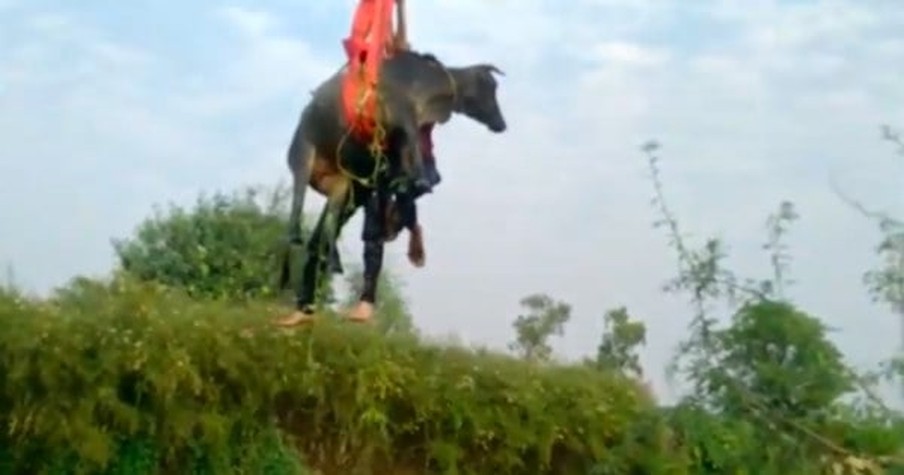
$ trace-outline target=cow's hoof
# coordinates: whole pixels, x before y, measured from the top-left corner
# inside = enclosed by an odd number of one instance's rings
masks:
[[[289,232],[287,239],[288,244],[293,245],[300,245],[304,244],[304,239],[300,232],[294,230]],[[297,226],[293,226],[293,229],[297,228]]]
[[[421,195],[425,194],[432,193],[433,189],[433,186],[427,178],[418,178],[414,181],[413,186],[414,190],[417,195]]]
[[[355,306],[346,313],[346,317],[351,321],[359,323],[365,323],[371,321],[375,312],[374,306],[372,303],[364,301],[359,301]]]
[[[278,327],[289,328],[313,322],[316,318],[314,312],[305,312],[300,310],[296,310],[278,319],[274,322]]]
[[[407,256],[412,265],[418,268],[425,266],[425,251],[423,241],[423,232],[420,225],[415,225],[410,234],[409,239],[408,252]]]
[[[329,271],[331,274],[340,275],[344,273],[344,268],[338,256],[334,254],[330,259],[328,264],[329,266]]]

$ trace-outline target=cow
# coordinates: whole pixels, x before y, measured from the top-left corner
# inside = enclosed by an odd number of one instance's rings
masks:
[[[302,244],[301,229],[303,207],[307,185],[328,199],[307,244],[302,273],[295,295],[295,311],[278,321],[279,325],[290,326],[308,321],[313,315],[319,277],[339,264],[336,242],[342,227],[361,205],[366,210],[363,233],[364,285],[357,305],[348,316],[354,320],[364,321],[371,319],[376,298],[377,279],[382,267],[384,240],[387,234],[385,215],[390,194],[394,192],[401,209],[411,212],[417,195],[425,191],[411,184],[419,176],[418,171],[404,173],[406,165],[417,170],[423,160],[419,134],[422,127],[448,121],[453,113],[460,113],[486,126],[491,132],[502,133],[508,128],[496,98],[498,84],[493,74],[503,74],[496,66],[486,63],[460,67],[445,66],[435,56],[410,50],[401,50],[386,59],[381,68],[376,92],[381,102],[380,124],[386,133],[387,150],[381,162],[372,152],[372,148],[349,135],[349,124],[340,107],[342,79],[347,67],[342,68],[318,86],[301,112],[287,155],[287,164],[294,180],[288,234],[290,245]],[[288,285],[289,254],[288,249],[283,257],[280,287]],[[411,230],[412,218],[408,216],[400,221]],[[372,177],[370,182],[361,177]]]

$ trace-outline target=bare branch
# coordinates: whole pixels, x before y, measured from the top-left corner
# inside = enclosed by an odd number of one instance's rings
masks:
[[[839,186],[834,174],[831,174],[829,179],[830,185],[833,191],[841,200],[865,217],[885,223],[890,222],[896,222],[897,220],[885,212],[878,211],[867,208],[863,203],[851,197],[841,190],[841,187]]]

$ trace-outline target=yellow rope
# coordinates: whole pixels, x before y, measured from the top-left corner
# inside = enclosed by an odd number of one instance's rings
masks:
[[[352,132],[348,127],[337,145],[336,154],[337,165],[340,171],[345,177],[357,182],[366,187],[371,187],[375,186],[376,177],[384,165],[385,155],[383,148],[386,137],[386,132],[382,122],[383,103],[382,98],[378,92],[377,84],[372,87],[366,88],[361,92],[357,102],[357,114],[361,115],[365,100],[372,94],[376,94],[377,105],[374,119],[375,125],[375,129],[370,143],[368,149],[375,162],[373,172],[368,177],[359,177],[342,165],[342,149]],[[359,80],[363,80],[363,67],[360,74]]]

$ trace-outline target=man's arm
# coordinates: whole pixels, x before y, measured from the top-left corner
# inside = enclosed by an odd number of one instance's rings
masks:
[[[405,0],[396,0],[396,32],[394,40],[394,45],[397,50],[410,50],[410,45],[407,39],[407,27],[406,23]]]

